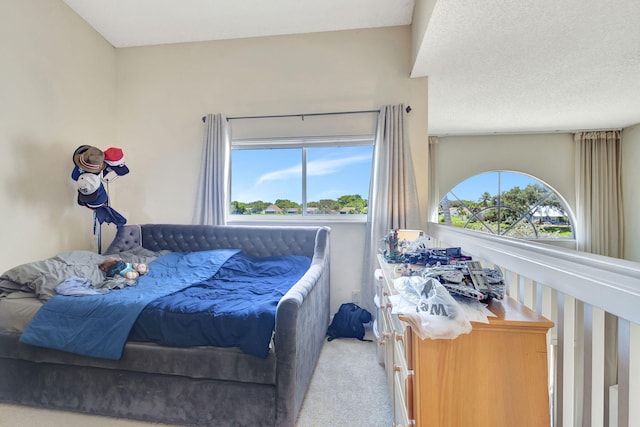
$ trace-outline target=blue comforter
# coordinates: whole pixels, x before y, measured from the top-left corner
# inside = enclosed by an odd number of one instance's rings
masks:
[[[43,305],[21,336],[20,341],[24,343],[66,351],[88,356],[110,359],[119,359],[132,326],[140,313],[148,303],[160,297],[165,296],[212,277],[229,258],[239,252],[238,250],[216,250],[185,253],[170,253],[160,257],[150,263],[150,270],[148,274],[139,278],[137,285],[99,295],[89,295],[80,297],[59,295],[52,298]]]
[[[197,345],[236,346],[248,353],[261,357],[267,357],[271,335],[275,324],[275,313],[278,302],[291,286],[299,280],[309,267],[310,258],[297,256],[254,258],[241,253],[237,250],[214,250],[186,253],[171,253],[158,258],[149,264],[149,273],[139,278],[137,285],[101,295],[73,296],[55,296],[43,305],[19,339],[23,343],[66,351],[88,356],[110,359],[120,359],[126,340],[151,341],[170,346],[193,346]]]
[[[255,258],[239,252],[229,259],[218,271],[216,275],[195,285],[153,301],[142,311],[131,332],[129,339],[135,341],[150,341],[169,346],[187,346],[210,345],[225,347],[238,347],[245,352],[263,358],[268,355],[271,336],[274,329],[277,304],[284,295],[304,274],[309,268],[311,261],[308,257],[294,256]]]

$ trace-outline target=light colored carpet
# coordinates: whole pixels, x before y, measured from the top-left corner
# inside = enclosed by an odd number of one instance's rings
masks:
[[[330,342],[325,341],[297,422],[297,427],[349,426],[356,427],[389,427],[393,424],[391,402],[384,369],[378,362],[375,342],[363,342],[356,339],[336,339]],[[371,333],[367,332],[366,338],[371,339]]]
[[[391,403],[383,367],[378,364],[375,342],[362,342],[355,339],[337,339],[330,342],[325,342],[295,427],[351,426],[356,427],[387,427],[392,425]],[[16,405],[0,404],[0,427],[133,427],[166,426],[161,424],[87,415],[60,411],[38,409]]]

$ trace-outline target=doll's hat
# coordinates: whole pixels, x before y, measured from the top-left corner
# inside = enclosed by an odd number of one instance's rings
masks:
[[[86,172],[97,174],[103,171],[106,166],[104,159],[104,153],[96,147],[83,145],[77,148],[74,153],[73,160],[76,166]]]

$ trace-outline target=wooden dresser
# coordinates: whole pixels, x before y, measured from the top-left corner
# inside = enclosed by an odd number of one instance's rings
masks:
[[[388,296],[396,293],[393,284],[395,265],[386,263],[383,258],[379,257],[382,274],[378,289],[379,305],[378,322],[379,338],[394,408],[394,426],[491,427],[528,426],[537,427],[550,425],[546,341],[547,330],[554,325],[548,320],[510,298],[501,301],[493,300],[488,307],[495,315],[488,324],[473,322],[473,331],[452,340],[420,339],[412,330],[410,324],[402,320],[402,316],[392,315]]]

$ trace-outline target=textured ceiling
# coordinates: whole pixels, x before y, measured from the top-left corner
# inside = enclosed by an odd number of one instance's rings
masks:
[[[623,128],[640,122],[640,1],[636,0],[510,0],[416,0],[436,3],[411,73],[413,77],[429,77],[429,128],[431,134],[440,135],[569,131],[587,129]],[[63,0],[115,47],[122,47],[391,26],[412,24],[414,0],[179,0]]]
[[[640,1],[636,0],[538,0],[534,1],[474,0],[442,0],[437,2],[421,48],[421,54],[414,68],[414,75],[429,75],[429,127],[431,133],[473,133],[541,131],[618,128],[640,123]]]

